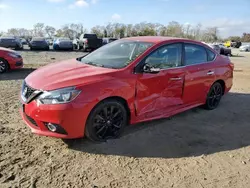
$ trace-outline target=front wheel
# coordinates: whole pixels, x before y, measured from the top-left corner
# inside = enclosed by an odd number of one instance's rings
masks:
[[[5,72],[9,69],[9,65],[7,61],[3,59],[0,58],[0,74]]]
[[[223,94],[223,90],[222,86],[219,82],[215,82],[217,83],[214,83],[211,87],[209,92],[208,93],[206,101],[205,108],[209,110],[212,110],[218,107],[219,104],[222,96]]]
[[[107,100],[100,103],[93,109],[88,118],[86,125],[85,131],[85,135],[90,139],[94,141],[97,141],[102,142],[108,140],[106,139],[110,139],[117,138],[121,134],[128,121],[128,117],[127,112],[123,104],[118,101],[114,100]]]

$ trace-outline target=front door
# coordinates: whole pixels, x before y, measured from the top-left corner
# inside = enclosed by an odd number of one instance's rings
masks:
[[[144,59],[141,63],[149,65],[151,67],[160,69],[159,73],[139,73],[137,78],[136,91],[136,101],[135,103],[138,116],[146,118],[151,118],[163,115],[173,108],[183,103],[182,97],[183,95],[183,87],[184,83],[185,71],[184,67],[181,67],[182,63],[182,43],[175,43],[163,46],[157,49]]]

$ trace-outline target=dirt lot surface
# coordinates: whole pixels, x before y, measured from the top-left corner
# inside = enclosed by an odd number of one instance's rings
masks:
[[[19,104],[18,100],[21,82],[26,76],[38,66],[60,60],[80,56],[82,52],[35,52],[25,51],[21,52],[25,62],[25,69],[10,72],[0,76],[0,187],[40,187],[44,188],[67,187],[149,187],[154,188],[158,187],[203,188],[222,188],[229,187],[246,188],[250,187],[250,82],[250,53],[238,53],[235,49],[233,53],[239,56],[230,58],[235,64],[234,85],[230,93],[223,98],[220,106],[216,110],[208,111],[198,108],[175,116],[171,119],[166,119],[149,122],[128,127],[120,139],[112,140],[105,143],[97,144],[84,139],[72,140],[67,142],[57,139],[33,135],[23,122],[18,112]]]

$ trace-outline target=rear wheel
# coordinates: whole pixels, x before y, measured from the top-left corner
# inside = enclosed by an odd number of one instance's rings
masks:
[[[88,138],[94,141],[98,141],[102,142],[108,140],[106,139],[110,139],[117,138],[122,132],[127,123],[128,117],[127,112],[123,104],[118,101],[114,100],[107,100],[98,104],[92,111],[89,116],[86,124],[85,133]]]
[[[5,72],[9,69],[9,65],[7,61],[4,59],[0,58],[0,74]]]
[[[15,48],[15,50],[20,50],[22,48],[18,45],[16,45]]]
[[[250,50],[246,49],[246,53],[247,52]]]
[[[55,45],[54,48],[54,50],[59,50],[59,45]]]
[[[73,50],[78,50],[78,47],[75,43],[73,46]]]
[[[212,110],[218,107],[219,104],[222,96],[223,94],[223,90],[222,86],[219,82],[215,82],[211,87],[209,93],[208,93],[206,101],[205,108],[209,110]]]

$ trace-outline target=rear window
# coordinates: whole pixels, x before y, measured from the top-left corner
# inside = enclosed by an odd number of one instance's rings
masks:
[[[210,50],[209,49],[205,49],[207,50],[208,60],[209,61],[213,61],[215,58],[216,54]]]
[[[16,40],[13,38],[1,38],[1,41],[6,42],[14,42]]]
[[[57,39],[60,41],[72,41],[68,38],[59,38],[61,39]]]
[[[95,34],[84,34],[84,38],[97,38],[97,35]]]
[[[45,38],[33,38],[32,41],[45,41]]]

